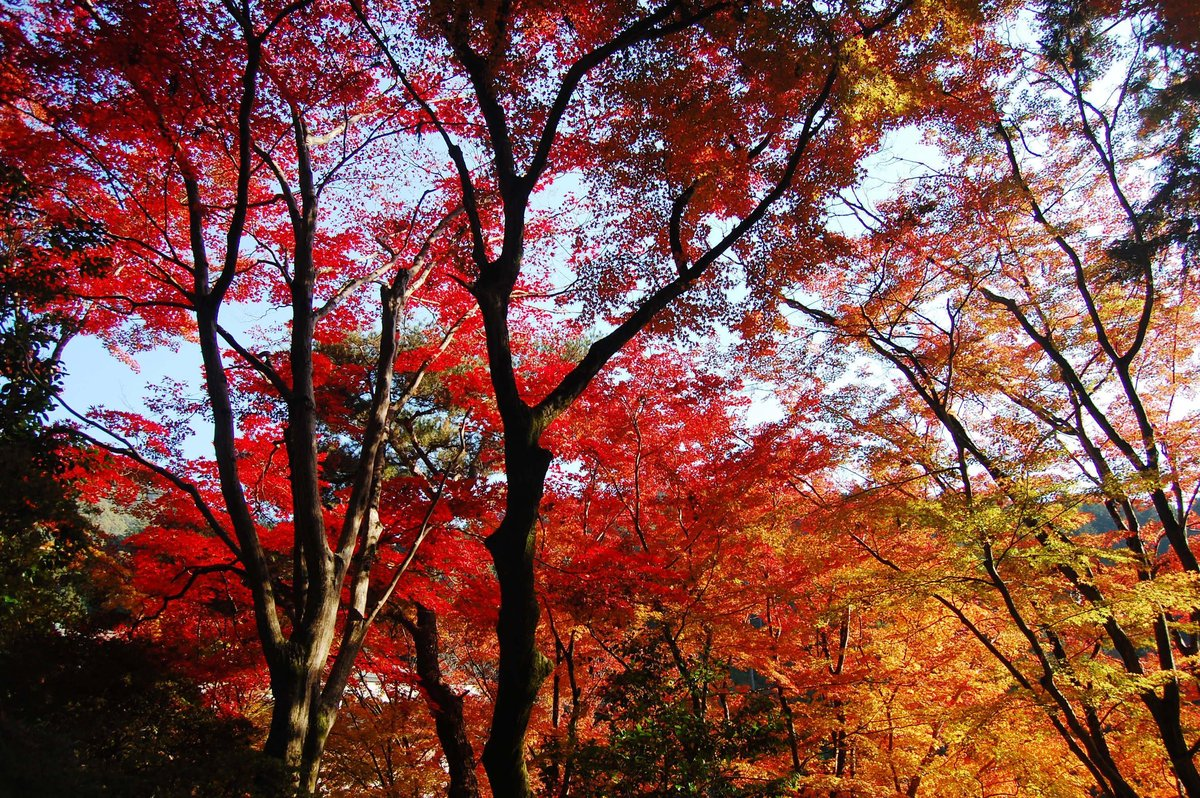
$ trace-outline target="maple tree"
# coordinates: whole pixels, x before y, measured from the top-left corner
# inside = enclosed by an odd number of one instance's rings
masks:
[[[38,152],[29,181],[48,187],[47,202],[75,210],[101,225],[112,248],[113,267],[99,275],[82,274],[73,291],[84,300],[82,327],[127,350],[185,335],[198,342],[205,368],[203,404],[211,415],[214,459],[204,463],[188,460],[176,446],[187,432],[169,415],[160,422],[114,413],[87,420],[99,445],[136,462],[157,480],[151,489],[164,502],[189,499],[195,556],[214,558],[221,547],[234,559],[204,563],[192,574],[225,570],[239,575],[233,589],[252,598],[255,630],[266,660],[274,706],[266,750],[300,771],[303,787],[314,789],[322,749],[365,634],[405,568],[401,561],[375,562],[383,527],[376,506],[381,490],[386,421],[394,398],[396,335],[400,308],[427,276],[429,254],[450,217],[445,213],[381,231],[380,258],[367,264],[350,257],[366,234],[350,225],[368,210],[351,202],[333,178],[363,164],[406,126],[402,108],[379,96],[367,72],[354,64],[365,52],[346,31],[349,9],[315,9],[303,2],[268,8],[122,4],[42,8],[6,21],[6,44],[15,58],[6,75],[6,141],[15,153]],[[356,330],[369,308],[352,308],[353,287],[383,280],[376,312],[382,329],[369,386],[370,415],[360,435],[352,480],[333,498],[321,485],[317,395],[329,361],[318,352],[317,322],[339,317]],[[290,315],[284,332],[248,349],[220,321],[222,308],[240,302],[278,303]],[[423,538],[438,500],[437,494],[419,499],[428,511],[412,533]],[[338,213],[318,214],[319,200],[341,191]],[[286,474],[272,467],[281,443],[287,465]],[[407,375],[410,391],[418,384],[428,363]],[[390,248],[395,236],[410,243],[408,250]],[[226,369],[227,356],[252,375]],[[365,113],[370,121],[357,126],[346,120]],[[331,341],[344,335],[329,324]],[[317,220],[331,228],[318,237]],[[373,578],[384,586],[368,595]],[[434,339],[426,357],[440,352]]]
[[[720,794],[892,794],[970,794],[975,781],[997,790],[1037,786],[1048,794],[1075,795],[1086,782],[1053,758],[1069,756],[1064,746],[1037,733],[1037,706],[1015,699],[988,653],[967,646],[954,618],[939,615],[919,576],[901,584],[872,570],[873,558],[840,536],[850,516],[836,498],[820,503],[834,446],[800,426],[819,417],[815,402],[783,423],[743,429],[737,417],[745,400],[728,401],[737,383],[682,366],[686,359],[658,357],[617,363],[630,373],[598,394],[611,410],[595,413],[587,394],[551,441],[569,467],[552,478],[539,549],[548,649],[555,652],[550,702],[532,722],[542,791],[558,795],[703,789]],[[1044,758],[1028,758],[1031,731]],[[877,503],[862,515],[881,514]]]
[[[702,789],[739,794],[770,793],[791,776],[786,768],[766,764],[785,746],[779,709],[771,696],[738,688],[730,679],[731,667],[747,668],[746,642],[754,633],[746,619],[758,605],[759,585],[735,576],[748,557],[770,569],[770,551],[759,536],[769,498],[756,470],[747,463],[749,432],[735,418],[746,402],[734,398],[738,382],[703,370],[666,351],[643,352],[636,348],[618,358],[616,379],[602,378],[599,391],[586,393],[549,440],[565,464],[552,475],[537,556],[543,575],[547,649],[555,652],[549,712],[533,728],[540,749],[535,758],[544,789],[558,795]],[[718,482],[706,478],[714,469],[729,475]],[[822,461],[816,450],[808,450],[809,466]]]
[[[784,300],[844,343],[877,356],[901,374],[902,388],[862,400],[874,407],[875,421],[860,427],[882,444],[867,462],[897,506],[867,510],[855,539],[890,570],[929,572],[929,552],[889,551],[882,541],[897,542],[888,524],[955,544],[938,556],[961,586],[931,592],[1045,709],[1048,719],[1104,795],[1139,795],[1158,789],[1144,758],[1165,757],[1179,791],[1192,796],[1200,790],[1190,734],[1196,560],[1186,533],[1194,502],[1193,315],[1188,264],[1192,232],[1185,204],[1172,201],[1187,181],[1175,132],[1148,127],[1143,113],[1174,80],[1152,43],[1153,20],[1123,11],[1048,4],[1037,19],[1033,43],[1009,43],[1015,77],[1001,83],[973,138],[959,128],[942,138],[948,164],[911,191],[878,208],[852,203],[868,232],[842,253],[866,267],[831,280],[823,308],[798,298]],[[1131,730],[1154,736],[1161,747],[1153,755],[1126,741]],[[1105,523],[1089,526],[1083,512],[1090,506]],[[1144,717],[1128,708],[1130,698],[1142,703]]]

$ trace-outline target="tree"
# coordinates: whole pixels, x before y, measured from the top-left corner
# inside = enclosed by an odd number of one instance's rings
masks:
[[[648,639],[633,641],[628,668],[611,679],[600,691],[598,718],[610,727],[606,740],[588,744],[579,753],[576,777],[584,795],[683,795],[746,796],[779,794],[789,777],[785,774],[771,778],[745,768],[783,746],[782,721],[770,695],[756,691],[730,697],[727,717],[712,720],[696,710],[693,700],[695,689],[706,691],[725,679],[718,663],[695,661],[682,677],[662,635],[651,633]]]
[[[101,639],[71,631],[25,637],[0,651],[0,673],[5,677],[1,699],[5,712],[0,724],[0,788],[9,796],[191,796],[199,793],[216,796],[275,796],[284,791],[291,780],[276,760],[268,759],[254,749],[254,728],[246,721],[220,715],[207,705],[198,685],[161,662],[161,654],[144,645],[117,638]]]
[[[1191,388],[1193,318],[1185,203],[1177,219],[1160,198],[1180,176],[1175,131],[1147,128],[1140,113],[1173,62],[1154,46],[1153,18],[1125,9],[1100,9],[1067,3],[1040,8],[1030,42],[1009,43],[1014,76],[995,85],[990,114],[973,130],[949,129],[941,139],[950,163],[889,204],[852,204],[867,232],[843,251],[865,267],[865,278],[828,286],[822,308],[793,297],[783,300],[831,334],[833,342],[878,356],[902,377],[897,395],[875,399],[875,422],[862,427],[884,444],[872,461],[873,476],[910,503],[901,518],[965,548],[944,552],[950,563],[967,550],[973,559],[948,566],[966,586],[933,594],[1007,669],[1016,683],[1042,700],[1051,723],[1105,795],[1136,795],[1155,788],[1142,752],[1114,750],[1114,728],[1138,728],[1154,736],[1182,793],[1199,791],[1186,695],[1192,688],[1186,659],[1194,645],[1196,562],[1186,532],[1194,503],[1194,411],[1180,409]],[[861,533],[858,539],[893,571],[915,567]],[[1141,164],[1156,163],[1167,177],[1155,190]],[[1090,506],[1106,518],[1104,527],[1088,526],[1079,512]],[[993,614],[1005,617],[1010,643],[994,635]],[[1137,698],[1146,714],[1125,713],[1126,698]],[[883,523],[877,519],[863,527],[877,535]]]
[[[0,463],[7,488],[0,506],[2,567],[0,571],[0,671],[5,685],[0,693],[0,790],[12,795],[192,795],[197,789],[212,795],[273,794],[282,783],[278,772],[252,750],[247,725],[218,716],[201,703],[198,686],[165,668],[158,653],[115,637],[110,626],[125,601],[121,559],[81,503],[82,470],[96,461],[64,425],[46,423],[59,388],[61,351],[77,328],[62,303],[69,303],[66,277],[76,271],[99,273],[107,266],[102,231],[75,216],[47,217],[38,206],[36,190],[17,169],[4,167],[0,181],[0,412]]]
[[[406,127],[403,108],[380,94],[360,60],[366,53],[348,33],[349,8],[303,2],[263,7],[163,3],[152,7],[118,2],[64,10],[50,5],[25,10],[5,22],[6,45],[21,73],[6,85],[5,149],[37,167],[28,179],[47,189],[47,203],[78,209],[104,225],[115,263],[112,272],[71,286],[85,304],[85,332],[104,335],[118,349],[191,338],[201,349],[206,378],[201,403],[212,416],[214,461],[191,463],[174,445],[184,433],[181,427],[108,414],[96,442],[154,474],[156,492],[175,490],[190,498],[209,535],[223,544],[253,601],[256,627],[270,675],[274,709],[266,750],[300,771],[303,788],[315,788],[321,751],[366,633],[400,573],[374,566],[383,527],[376,521],[386,420],[392,404],[397,325],[401,307],[427,276],[431,251],[454,215],[443,211],[379,231],[379,259],[370,263],[353,257],[354,248],[371,240],[357,215],[369,213],[334,181],[353,168],[366,169]],[[376,281],[384,283],[375,315],[383,328],[372,374],[370,418],[360,432],[353,480],[333,499],[322,492],[316,392],[321,383],[318,322],[325,320],[332,342],[359,326],[365,306],[350,307],[353,288]],[[220,322],[222,309],[240,302],[278,303],[290,315],[284,341],[272,337],[247,348]],[[252,489],[274,461],[271,439],[284,442],[288,481],[264,501]],[[285,517],[292,536],[286,566],[275,559],[263,540]],[[249,380],[226,368],[228,356],[254,376]],[[319,213],[322,198],[338,212]],[[424,371],[409,374],[412,388]],[[385,588],[371,593],[372,578]]]
[[[760,609],[762,582],[745,578],[746,568],[771,574],[774,564],[766,530],[772,525],[770,486],[750,454],[754,433],[737,418],[747,402],[733,397],[739,380],[718,374],[668,348],[643,349],[635,342],[580,400],[547,437],[563,462],[550,476],[536,556],[543,575],[541,599],[548,620],[541,644],[555,653],[549,711],[535,714],[531,732],[543,791],[561,796],[620,790],[764,790],[791,777],[778,755],[786,745],[773,697],[735,683],[735,670],[753,667],[751,614]],[[798,468],[823,462],[815,448],[792,460]]]

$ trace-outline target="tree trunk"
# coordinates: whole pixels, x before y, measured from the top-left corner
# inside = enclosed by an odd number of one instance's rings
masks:
[[[323,658],[292,654],[272,667],[271,689],[274,702],[270,727],[263,753],[282,761],[293,774],[300,795],[314,795],[317,791],[321,760],[326,742],[337,715],[337,707],[323,709],[321,699],[321,679]]]
[[[304,742],[299,777],[302,796],[316,795],[319,781],[321,761],[325,745],[332,726],[332,721],[326,722],[324,718],[317,717],[313,719],[308,728]]]
[[[571,707],[568,724],[566,751],[566,759],[562,776],[561,788],[558,794],[560,798],[568,798],[575,767],[575,755],[578,745],[578,724],[580,711],[581,691],[576,678],[574,655],[574,631],[570,642],[563,652],[568,671],[568,680],[571,691]]]
[[[508,485],[506,512],[501,524],[485,541],[493,559],[501,594],[497,634],[499,646],[498,685],[491,730],[482,758],[494,795],[498,798],[528,798],[532,796],[525,760],[524,741],[531,713],[539,688],[552,669],[551,662],[536,649],[536,632],[540,615],[534,580],[534,534],[547,471],[551,461],[550,453],[538,445],[531,434],[506,428],[506,470]]]
[[[302,763],[304,748],[316,695],[319,673],[314,673],[299,656],[285,655],[282,662],[275,663],[271,669],[271,688],[273,700],[272,717],[269,732],[264,748],[266,754],[282,761],[288,768],[299,772]]]
[[[801,774],[802,770],[797,737],[792,709],[787,699],[782,685],[776,685],[780,705],[785,721],[792,766],[792,773]]]
[[[476,762],[473,748],[467,735],[463,712],[463,700],[444,681],[439,662],[439,637],[436,613],[418,603],[415,624],[405,617],[404,624],[413,639],[416,656],[417,675],[433,716],[437,735],[447,762],[449,779],[447,798],[478,798],[479,789],[475,771]]]
[[[1143,700],[1150,711],[1159,729],[1160,736],[1177,780],[1181,793],[1189,798],[1200,798],[1200,777],[1191,751],[1184,736],[1180,721],[1180,701],[1179,688],[1177,682],[1170,682],[1164,688],[1164,695],[1160,697],[1154,694],[1143,696]]]

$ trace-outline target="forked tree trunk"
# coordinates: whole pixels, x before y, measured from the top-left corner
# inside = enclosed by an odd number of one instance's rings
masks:
[[[271,669],[271,689],[273,702],[271,723],[264,751],[267,755],[281,760],[290,768],[299,769],[304,739],[308,725],[311,702],[311,688],[306,684],[307,680],[299,668],[290,663]]]
[[[271,668],[271,688],[274,701],[270,728],[263,752],[281,761],[293,772],[296,785],[302,795],[316,794],[321,758],[334,717],[325,717],[320,711],[320,689],[321,667],[302,654],[287,659]]]

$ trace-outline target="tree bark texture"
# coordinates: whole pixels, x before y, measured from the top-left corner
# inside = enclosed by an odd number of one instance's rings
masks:
[[[404,624],[413,639],[416,657],[417,675],[433,716],[437,735],[447,763],[449,782],[447,793],[448,798],[478,798],[479,788],[475,772],[476,762],[474,751],[466,732],[462,698],[444,681],[439,659],[440,644],[436,612],[418,603],[415,622],[404,618]]]

